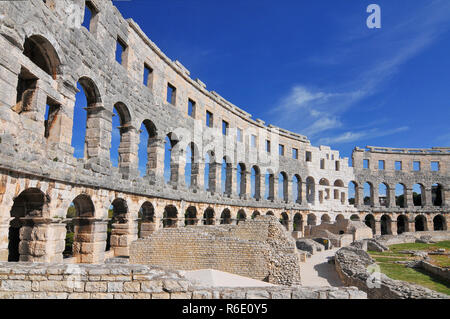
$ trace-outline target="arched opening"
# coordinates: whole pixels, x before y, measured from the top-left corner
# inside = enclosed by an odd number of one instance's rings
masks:
[[[425,216],[423,215],[419,215],[415,217],[415,230],[416,232],[420,231],[424,231],[427,230],[427,221]]]
[[[324,213],[321,217],[321,224],[328,223],[332,222],[331,221],[331,219],[329,215],[325,214]]]
[[[153,205],[149,202],[144,202],[141,207],[138,213],[138,238],[145,238],[152,234],[155,230],[156,228],[155,217],[155,213]]]
[[[187,208],[185,214],[185,226],[196,225],[198,221],[197,216],[197,211],[196,207],[192,206],[191,206]]]
[[[302,200],[302,190],[301,179],[299,175],[295,174],[293,177],[292,183],[292,187],[293,201],[297,203],[301,204]]]
[[[315,181],[313,177],[308,177],[306,180],[306,192],[307,202],[313,204],[314,204],[315,192]]]
[[[392,234],[391,225],[391,218],[387,215],[383,215],[381,218],[381,235],[383,235]]]
[[[406,188],[404,184],[397,184],[396,187],[396,206],[399,207],[403,208],[406,207],[406,199],[405,192]]]
[[[274,216],[274,213],[272,211],[268,211],[266,214],[266,216]]]
[[[342,214],[338,214],[335,219],[336,222],[345,220],[345,218]]]
[[[130,141],[131,117],[128,109],[125,104],[119,102],[114,105],[113,111],[112,126],[111,139],[110,158],[113,166],[121,168],[126,161],[128,160],[127,156],[131,153],[130,146],[131,148]]]
[[[421,184],[414,184],[413,187],[413,202],[414,206],[420,206],[418,207],[424,206],[425,200],[425,189],[423,185]]]
[[[140,133],[138,151],[139,170],[140,176],[146,176],[150,170],[150,166],[151,146],[151,142],[157,137],[157,133],[156,128],[153,122],[147,119],[142,122],[139,133]]]
[[[444,216],[440,215],[436,215],[433,219],[433,227],[434,231],[442,231],[447,230],[447,224]]]
[[[367,214],[365,218],[365,222],[366,226],[367,226],[372,229],[373,234],[376,234],[375,219],[373,215],[371,214]]]
[[[357,187],[357,183],[353,181],[350,181],[348,185],[348,201],[349,205],[353,205],[356,207],[358,204],[358,199],[357,201],[358,196]]]
[[[261,179],[261,175],[260,170],[258,166],[253,166],[251,169],[251,195],[254,199],[258,200],[261,198],[260,187]]]
[[[278,195],[279,199],[283,200],[284,202],[288,202],[288,178],[286,173],[284,172],[280,172],[278,176]]]
[[[308,214],[307,217],[307,225],[310,226],[315,226],[316,224],[316,216],[313,214]]]
[[[443,188],[441,184],[433,184],[432,187],[432,200],[433,206],[442,206],[444,201],[443,198]]]
[[[207,208],[204,213],[203,218],[203,224],[206,225],[214,225],[215,223],[215,213],[213,209],[211,208]]]
[[[284,211],[281,215],[280,222],[286,229],[287,230],[289,230],[289,217],[287,213],[285,212]]]
[[[366,182],[364,185],[364,205],[369,206],[373,206],[374,203],[373,198],[374,200],[373,191],[373,186],[370,182]]]
[[[231,213],[229,209],[224,209],[221,215],[220,220],[220,224],[231,224]]]
[[[176,207],[172,205],[169,205],[165,207],[163,215],[163,228],[176,228],[177,226],[178,216],[177,218],[178,212]]]
[[[56,80],[57,75],[61,71],[59,70],[61,62],[55,49],[52,45],[47,39],[42,36],[38,35],[34,35],[26,38],[23,47],[24,47],[23,54],[31,60],[37,66]]]
[[[379,192],[378,190],[379,198],[379,205],[383,207],[388,207],[389,205],[389,188],[387,184],[386,183],[383,183],[379,184]]]
[[[258,216],[260,216],[260,212],[258,211],[254,211],[251,217],[253,219],[257,217]]]
[[[116,198],[112,203],[108,211],[107,239],[106,244],[106,251],[109,251],[114,245],[111,244],[111,238],[114,234],[116,229],[121,227],[117,225],[128,223],[127,222],[127,218],[128,208],[127,204],[125,200],[121,198]]]
[[[294,216],[293,223],[293,230],[296,231],[303,231],[303,218],[301,214],[300,213],[296,213]]]
[[[95,215],[95,207],[90,197],[84,193],[76,197],[72,202],[69,207],[66,214],[66,229],[65,248],[63,252],[63,258],[75,257],[78,262],[83,262],[80,253],[84,252],[83,243],[85,243],[86,237],[92,236],[92,220]]]
[[[399,215],[397,218],[397,234],[399,234],[399,235],[405,232],[406,232],[410,231],[407,229],[409,228],[408,221],[407,217],[404,215]]]
[[[20,235],[20,230],[24,225],[23,217],[42,217],[43,213],[44,207],[48,200],[44,193],[40,190],[36,188],[29,188],[20,193],[19,196],[14,199],[14,202],[10,212],[11,220],[9,225],[8,248],[8,262],[17,262],[20,260],[19,245],[21,240]]]
[[[74,112],[73,117],[72,138],[71,145],[74,149],[74,158],[91,158],[92,156],[89,152],[89,145],[95,137],[93,119],[93,115],[97,107],[97,103],[101,103],[100,95],[97,87],[93,81],[86,77],[81,77],[77,83],[77,88],[79,91],[75,97]]]
[[[246,214],[245,211],[241,209],[241,210],[238,211],[237,216],[237,224],[242,221],[245,221],[247,217],[246,218]]]
[[[355,221],[360,221],[360,219],[359,215],[355,214],[354,214],[350,216],[350,220]]]

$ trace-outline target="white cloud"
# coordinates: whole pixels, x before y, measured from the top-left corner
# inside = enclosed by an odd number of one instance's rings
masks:
[[[409,127],[405,126],[389,130],[381,130],[376,128],[369,130],[365,131],[353,132],[347,132],[331,137],[324,137],[319,139],[319,144],[342,144],[346,143],[353,142],[364,139],[371,139],[371,138],[387,136],[409,130]]]

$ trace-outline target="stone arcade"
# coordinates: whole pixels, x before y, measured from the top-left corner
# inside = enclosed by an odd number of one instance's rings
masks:
[[[235,224],[258,215],[275,215],[289,231],[301,237],[306,227],[335,221],[343,218],[363,221],[372,228],[374,234],[394,234],[404,232],[448,229],[450,204],[450,148],[419,149],[355,148],[352,157],[352,166],[334,150],[325,146],[313,147],[306,137],[269,125],[245,112],[206,87],[200,79],[191,79],[189,71],[178,61],[172,61],[147,37],[132,19],[125,20],[110,1],[57,0],[37,1],[0,1],[0,261],[62,262],[68,223],[72,225],[74,237],[71,257],[64,262],[99,263],[112,256],[128,256],[131,242],[164,227],[174,228],[189,225]],[[86,122],[84,156],[76,159],[71,142],[74,135],[73,124],[77,83],[83,87],[87,101],[85,109]],[[140,178],[138,170],[138,147],[143,129],[148,133],[146,175]],[[117,168],[110,159],[111,137],[115,129],[120,135],[119,158]],[[164,158],[170,143],[170,177],[166,183],[164,176]],[[88,28],[82,27],[86,4],[92,14]],[[112,117],[115,112],[120,119],[120,128],[112,127]],[[189,159],[191,180],[185,183],[185,171]],[[420,196],[413,196],[414,185],[420,185]],[[116,62],[116,48],[122,49],[121,60]],[[70,207],[75,207],[75,216],[66,215]],[[404,194],[395,194],[398,183]],[[221,177],[225,175],[225,187],[221,189]],[[107,213],[112,208],[112,219]]]

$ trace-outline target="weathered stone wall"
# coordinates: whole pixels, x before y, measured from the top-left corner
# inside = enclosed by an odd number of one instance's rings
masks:
[[[353,242],[352,246],[342,248],[336,252],[335,259],[336,270],[343,283],[348,286],[355,286],[367,293],[369,299],[408,299],[406,298],[429,299],[437,298],[442,299],[450,299],[450,296],[436,292],[421,286],[402,281],[392,279],[381,273],[373,274],[375,262],[366,251],[368,245],[367,240]],[[389,245],[401,243],[409,243],[414,242],[420,237],[400,235],[394,242],[381,241],[382,245]],[[450,236],[449,232],[427,232],[426,237],[434,241],[444,240],[448,240]],[[374,241],[370,239],[368,241]]]
[[[450,283],[450,268],[448,267],[439,267],[428,262],[424,260],[421,260],[419,265],[417,267],[421,268],[427,272],[432,274],[440,278],[449,283]]]
[[[0,263],[0,299],[256,299],[366,299],[366,294],[353,287],[348,288],[318,287],[282,287],[284,286],[245,288],[216,288],[196,286],[177,272],[156,267],[150,267],[139,265],[123,265],[119,264],[101,265],[79,265],[31,263]]]
[[[130,253],[130,262],[136,264],[143,264],[161,266],[181,270],[215,269],[277,284],[291,285],[300,283],[300,262],[294,239],[290,236],[276,218],[271,216],[264,216],[240,223],[236,225],[206,226],[197,226],[175,229],[163,229],[156,232],[147,238],[137,240],[131,244]]]

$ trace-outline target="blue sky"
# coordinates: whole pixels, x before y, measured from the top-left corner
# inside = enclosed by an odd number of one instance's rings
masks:
[[[446,0],[425,0],[403,1],[381,0],[315,0],[265,0],[223,1],[213,0],[165,1],[134,0],[114,2],[125,18],[132,17],[149,37],[173,60],[177,59],[190,70],[193,78],[199,78],[207,84],[207,89],[216,91],[231,102],[270,124],[276,125],[308,136],[314,145],[328,145],[340,151],[342,156],[350,156],[354,146],[425,147],[450,146],[450,2]],[[372,3],[380,4],[382,12],[382,29],[368,29],[366,7]]]

